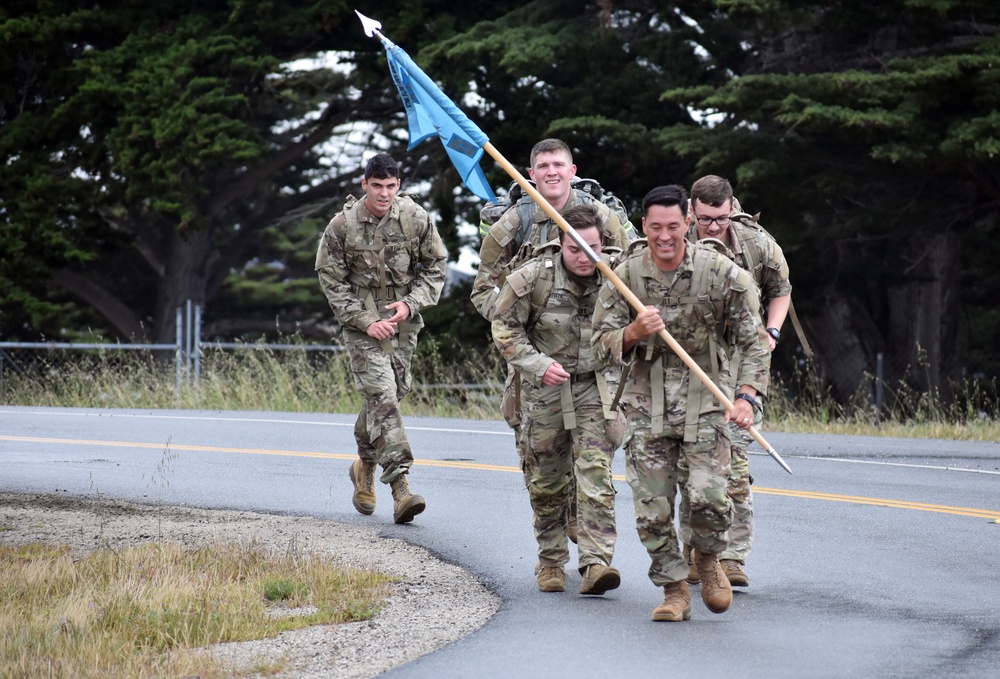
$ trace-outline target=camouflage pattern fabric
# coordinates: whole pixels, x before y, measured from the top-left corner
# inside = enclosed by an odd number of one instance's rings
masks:
[[[611,565],[616,537],[614,510],[615,493],[611,469],[614,452],[620,447],[625,430],[624,417],[617,411],[612,419],[606,419],[589,342],[592,312],[601,278],[581,279],[567,275],[557,249],[552,255],[533,259],[508,277],[500,294],[491,328],[494,341],[509,365],[521,374],[521,420],[517,434],[521,465],[533,512],[539,562],[544,566],[564,566],[569,560],[566,509],[575,491],[578,508],[578,566],[582,569],[591,564]],[[541,381],[547,369],[556,362],[575,377],[563,385],[547,386]],[[553,276],[551,292],[540,308],[536,307],[531,295],[541,276]],[[612,391],[617,385],[617,369],[608,371]]]
[[[390,340],[394,351],[387,353],[381,345],[366,334],[349,331],[344,332],[355,386],[364,400],[354,431],[360,459],[378,463],[385,471],[379,479],[386,484],[400,474],[408,472],[413,460],[412,453],[400,412],[400,403],[411,390],[411,361],[417,342],[417,329],[412,324],[409,332],[395,334]]]
[[[750,273],[759,290],[762,304],[777,297],[791,294],[792,288],[789,278],[789,268],[781,248],[773,237],[748,214],[736,211],[732,216],[725,246],[731,251],[727,256],[742,268]],[[692,222],[687,235],[689,242],[695,242],[699,239],[696,227]]]
[[[328,225],[320,241],[316,259],[316,268],[322,288],[344,335],[356,387],[364,400],[355,428],[359,457],[376,461],[384,470],[380,480],[385,483],[408,470],[413,458],[400,414],[399,403],[411,389],[411,360],[423,322],[420,311],[437,303],[445,281],[447,253],[440,236],[426,212],[408,197],[398,196],[382,219],[372,215],[361,201],[350,200]],[[389,340],[379,342],[365,333],[367,326],[394,313],[384,305],[395,301],[403,301],[410,308],[410,317]]]
[[[518,242],[518,234],[521,229],[521,219],[518,206],[514,205],[492,226],[482,242],[479,268],[470,297],[475,307],[486,320],[491,321],[497,298],[507,275],[520,264],[525,262],[517,256],[526,243],[530,250],[550,241],[557,240],[560,229],[544,210],[535,207],[535,223],[527,230],[522,241]],[[603,245],[624,249],[631,241],[629,234],[616,215],[604,204],[586,197],[581,198],[579,190],[573,189],[563,212],[573,206],[584,202],[594,204],[600,213]]]
[[[720,555],[720,559],[727,559],[745,563],[753,544],[754,524],[753,501],[749,460],[747,450],[753,440],[747,432],[730,422],[730,430],[732,442],[732,457],[731,472],[728,485],[728,493],[733,505],[733,521],[730,531],[730,543],[726,550]],[[759,400],[754,409],[754,426],[759,432],[763,422],[763,410]]]
[[[571,386],[577,426],[570,430],[564,429],[559,386],[537,389],[526,384],[523,420],[520,429],[521,466],[534,515],[534,529],[540,563],[544,566],[562,566],[569,562],[566,510],[575,481],[578,511],[578,565],[580,569],[592,564],[610,565],[617,536],[614,509],[615,495],[611,467],[615,450],[620,446],[626,428],[623,415],[612,421],[605,420],[596,384],[592,381]]]
[[[649,419],[640,411],[626,407],[630,436],[626,449],[626,479],[632,491],[636,514],[636,526],[639,537],[651,558],[649,578],[658,587],[686,579],[688,567],[679,545],[673,519],[674,506],[678,488],[684,489],[690,501],[691,544],[704,553],[720,554],[728,543],[728,531],[731,521],[731,507],[727,493],[727,482],[730,466],[730,441],[727,427],[721,414],[715,413],[700,418],[697,442],[684,443],[683,426],[675,426],[658,435],[651,435]]]
[[[635,312],[617,289],[609,283],[602,286],[595,311],[592,344],[598,364],[617,366],[632,363],[621,399],[629,419],[630,440],[626,448],[626,465],[630,472],[639,533],[653,561],[649,576],[657,586],[683,579],[687,574],[674,525],[674,500],[678,482],[691,501],[691,544],[704,553],[719,554],[727,548],[732,506],[726,492],[731,459],[729,430],[724,421],[723,407],[659,337],[652,336],[626,353],[623,349],[623,330],[634,318]],[[647,248],[634,249],[616,269],[616,274],[626,282],[634,275],[641,276],[649,298],[642,301],[658,308],[669,333],[704,370],[709,362],[709,333],[731,333],[731,342],[716,342],[720,386],[725,390],[729,384],[749,385],[763,395],[768,387],[770,356],[766,348],[756,288],[749,274],[727,258],[713,251],[698,260],[711,270],[697,273],[709,275],[707,300],[689,303],[694,273],[694,251],[700,246],[688,245],[683,262],[674,273],[658,270]],[[685,426],[691,408],[698,414],[697,437],[692,442]],[[735,344],[743,358],[731,378],[729,346]],[[660,434],[653,434],[653,417],[662,416],[665,430]],[[652,393],[657,371],[662,371],[662,394]],[[657,413],[653,404],[662,399],[663,413]],[[714,316],[705,314],[706,303],[714,310]],[[719,326],[710,328],[710,316]]]
[[[720,559],[735,560],[744,565],[753,544],[754,524],[753,498],[747,449],[753,440],[746,431],[741,429],[733,423],[728,423],[731,441],[731,470],[728,482],[728,494],[733,506],[733,518],[729,533],[729,547],[719,555]],[[678,517],[681,541],[685,544],[691,544],[689,521],[690,504],[682,488]],[[763,421],[763,411],[759,398],[754,409],[754,426],[759,431]]]
[[[777,241],[748,214],[739,211],[733,214],[727,234],[727,256],[751,274],[758,289],[762,308],[770,299],[791,294],[788,264]],[[744,565],[752,547],[754,526],[753,503],[749,466],[748,448],[754,439],[734,424],[730,428],[733,445],[732,454],[733,462],[730,483],[730,495],[734,508],[733,526],[730,531],[730,546],[719,558],[737,561]],[[763,405],[759,399],[754,411],[754,427],[760,431],[763,425]],[[680,517],[682,539],[687,543],[686,518],[683,510],[688,505],[682,493]],[[688,241],[695,242],[698,238],[697,228],[693,223],[688,232]],[[731,359],[738,365],[739,356],[735,355]]]

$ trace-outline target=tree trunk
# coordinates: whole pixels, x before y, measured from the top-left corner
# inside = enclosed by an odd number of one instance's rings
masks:
[[[948,401],[952,395],[948,379],[958,375],[959,279],[961,246],[959,237],[951,232],[937,236],[920,251],[914,253],[914,262],[906,272],[913,277],[908,283],[888,289],[888,338],[898,376],[922,391],[938,391]]]
[[[960,240],[956,234],[940,234],[907,259],[913,263],[905,273],[909,280],[886,289],[884,300],[862,299],[837,290],[827,291],[822,310],[807,310],[803,321],[810,340],[814,343],[820,371],[838,401],[844,403],[869,382],[864,373],[875,374],[878,352],[884,353],[884,378],[890,397],[901,381],[920,391],[934,391],[947,402],[952,396],[949,380],[959,373],[958,355]]]
[[[213,229],[207,228],[189,234],[187,238],[175,232],[169,239],[168,252],[164,258],[165,266],[164,273],[159,279],[154,322],[155,341],[159,343],[173,343],[176,338],[176,312],[178,307],[184,308],[188,300],[204,308],[207,282],[211,274],[214,262],[220,258],[213,244]]]

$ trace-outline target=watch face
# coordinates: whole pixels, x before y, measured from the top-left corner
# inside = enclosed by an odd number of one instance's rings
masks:
[[[768,333],[773,339],[778,340],[780,336],[780,332],[775,328],[768,328],[767,331]]]

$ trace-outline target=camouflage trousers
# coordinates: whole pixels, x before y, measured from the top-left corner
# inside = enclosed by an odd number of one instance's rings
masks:
[[[412,452],[403,423],[399,404],[412,387],[411,363],[417,342],[417,335],[422,322],[408,324],[400,324],[401,330],[390,339],[392,352],[387,352],[380,343],[364,333],[345,331],[346,344],[350,360],[350,368],[357,389],[364,401],[356,422],[354,432],[359,457],[363,460],[375,462],[384,469],[379,481],[388,483],[397,476],[407,473],[413,461]]]
[[[649,417],[639,410],[627,408],[630,437],[626,448],[626,479],[632,490],[638,535],[651,558],[649,576],[654,585],[661,586],[686,579],[689,568],[681,552],[674,521],[674,509],[678,488],[689,498],[690,544],[705,554],[721,554],[728,546],[728,532],[732,518],[732,509],[727,490],[730,468],[731,442],[728,428],[721,413],[704,414],[699,421],[697,441],[691,443],[683,442],[684,424],[666,425],[662,433],[652,436]]]
[[[729,547],[720,555],[720,559],[734,560],[744,565],[752,548],[754,533],[754,513],[748,449],[753,440],[749,433],[730,422],[731,450],[732,461],[727,491],[733,506],[733,518],[729,533]],[[689,509],[687,497],[682,491],[678,519],[681,537],[684,544],[690,544]],[[754,426],[759,432],[763,422],[763,409],[759,398],[754,411]]]
[[[620,414],[616,420],[605,419],[596,382],[592,380],[571,385],[576,427],[565,429],[560,397],[561,387],[535,387],[524,381],[522,392],[522,415],[518,447],[521,454],[521,466],[534,515],[534,530],[538,548],[539,562],[544,566],[564,566],[570,559],[567,534],[568,518],[567,508],[571,503],[574,484],[577,504],[578,566],[581,570],[592,564],[610,565],[617,536],[614,511],[615,494],[611,466],[615,451],[620,447],[625,430],[625,420]]]

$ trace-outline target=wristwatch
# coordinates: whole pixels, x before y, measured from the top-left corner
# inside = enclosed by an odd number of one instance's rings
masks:
[[[745,400],[750,403],[752,407],[756,407],[756,401],[753,397],[746,393],[741,392],[741,393],[736,394],[735,399],[740,399]]]
[[[780,332],[777,328],[773,327],[767,327],[765,331],[777,342],[780,338]]]

